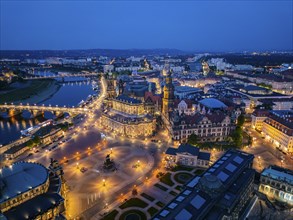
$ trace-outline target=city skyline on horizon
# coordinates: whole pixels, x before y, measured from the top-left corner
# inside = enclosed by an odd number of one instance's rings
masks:
[[[193,2],[166,2],[162,1],[156,2],[95,2],[70,2],[66,1],[62,2],[8,1],[1,1],[1,29],[0,50],[85,50],[98,48],[120,50],[168,48],[189,52],[199,51],[220,52],[267,51],[292,51],[293,47],[293,30],[292,19],[293,13],[291,1],[263,1],[249,2],[237,1],[233,2],[221,1],[205,2],[201,1]]]

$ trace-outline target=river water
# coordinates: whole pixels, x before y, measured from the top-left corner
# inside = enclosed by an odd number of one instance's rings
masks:
[[[85,81],[84,82],[85,78],[79,77],[69,77],[65,78],[64,82],[59,79],[61,87],[55,94],[42,102],[39,105],[43,104],[47,105],[51,104],[53,106],[57,105],[60,106],[76,106],[82,100],[86,100],[87,97],[95,93],[92,88],[92,85],[90,81]],[[44,117],[31,118],[29,112],[24,111],[21,115],[16,116],[12,118],[0,118],[0,146],[11,142],[21,137],[20,131],[28,128],[38,123],[54,117],[53,113],[45,112]],[[47,75],[51,73],[46,72]],[[38,73],[42,76],[43,74]]]

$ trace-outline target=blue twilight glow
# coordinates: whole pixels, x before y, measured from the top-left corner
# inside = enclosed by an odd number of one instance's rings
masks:
[[[46,1],[13,1],[1,0],[1,45],[1,49],[78,49],[101,48],[121,49],[138,48],[174,48],[186,50],[228,51],[251,50],[292,50],[292,23],[293,19],[292,15],[293,5],[292,1],[182,1]]]

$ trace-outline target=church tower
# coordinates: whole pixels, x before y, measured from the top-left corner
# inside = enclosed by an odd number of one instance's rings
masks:
[[[116,97],[116,80],[114,76],[113,76],[111,72],[110,71],[107,75],[107,98],[111,98],[109,99]]]
[[[164,73],[165,77],[165,85],[163,89],[163,93],[162,108],[162,113],[165,118],[169,120],[169,113],[173,111],[174,103],[174,87],[172,81],[171,73],[170,69],[164,71],[167,71]]]

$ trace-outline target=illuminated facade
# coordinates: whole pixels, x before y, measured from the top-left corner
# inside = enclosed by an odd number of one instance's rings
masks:
[[[234,124],[231,121],[230,117],[223,114],[217,112],[213,113],[209,113],[203,114],[197,113],[193,115],[180,115],[177,111],[173,117],[171,121],[171,131],[172,139],[176,141],[182,142],[186,142],[191,134],[195,134],[198,138],[200,142],[210,142],[221,141],[225,140],[225,138],[229,136],[231,132],[234,128]]]
[[[166,150],[165,155],[166,155],[165,159],[167,166],[168,167],[172,167],[178,164],[179,165],[189,166],[194,167],[208,168],[209,167],[210,157],[210,153],[206,152],[201,152],[198,148],[188,144],[182,144],[177,148],[172,148],[170,147]]]
[[[143,103],[139,100],[132,98],[129,97],[124,95],[121,95],[113,99],[112,104],[112,109],[116,111],[121,112],[132,115],[144,115],[144,107]]]
[[[268,118],[264,120],[263,125],[262,131],[266,138],[276,145],[279,149],[287,153],[292,154],[293,154],[293,111],[291,110],[287,111],[283,110],[273,110],[275,111],[270,111]]]
[[[65,218],[61,215],[65,213],[65,207],[64,202],[65,192],[63,175],[63,171],[57,161],[54,166],[52,159],[49,169],[40,164],[25,162],[19,162],[14,164],[9,167],[2,168],[0,172],[1,178],[0,185],[1,189],[0,200],[0,209],[6,219],[16,219],[20,220],[25,219],[55,219],[55,217],[60,217],[60,219]],[[51,166],[56,169],[52,171]]]
[[[251,120],[252,118],[251,125],[254,129],[255,129],[259,131],[262,131],[263,123],[265,119],[266,119],[269,114],[270,113],[266,110],[258,110],[254,111],[251,115]]]
[[[290,170],[275,166],[270,166],[262,171],[260,180],[259,191],[267,196],[288,204],[292,206],[293,204],[293,172]]]
[[[152,135],[156,128],[156,120],[150,115],[145,111],[144,104],[142,101],[123,95],[118,96],[118,97],[111,99],[111,104],[112,108],[109,108],[104,111],[100,120],[101,124],[106,128],[119,134],[124,136],[135,137],[141,136],[142,137],[146,137]]]
[[[164,93],[162,101],[162,114],[165,119],[169,120],[170,111],[171,112],[173,111],[174,99],[175,99],[174,94],[174,87],[172,81],[171,73],[170,70],[164,70],[163,73],[166,77],[165,79],[165,83],[166,83],[163,89],[163,93]]]

